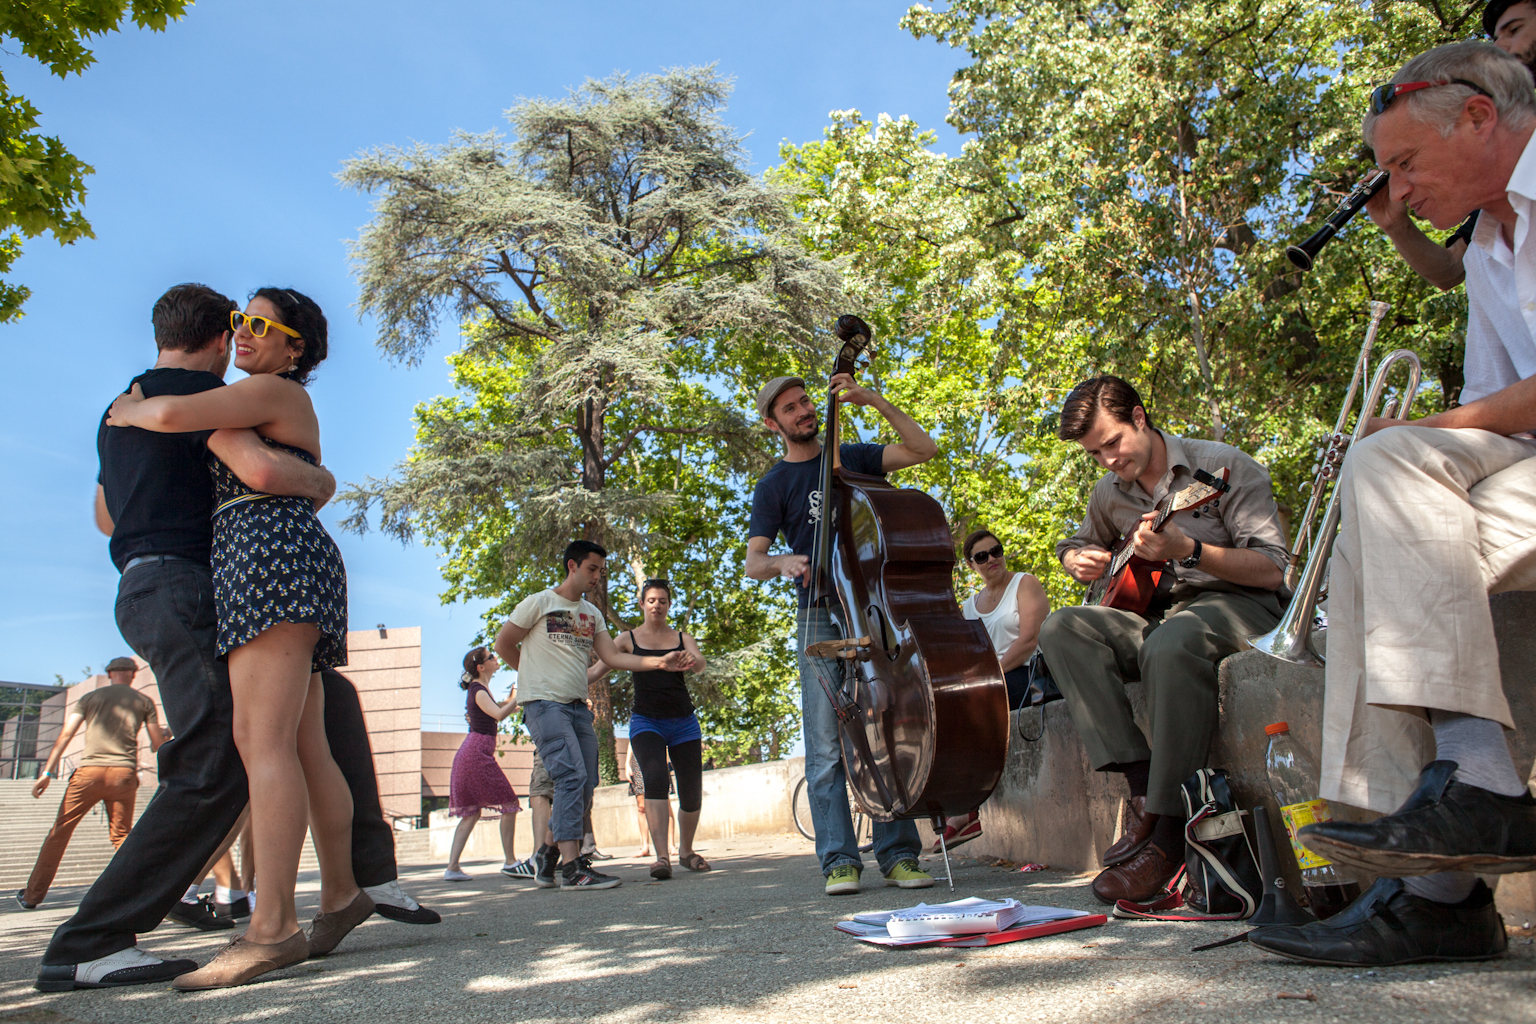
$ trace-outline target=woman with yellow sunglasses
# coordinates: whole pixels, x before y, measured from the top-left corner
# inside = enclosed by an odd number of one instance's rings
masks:
[[[177,978],[172,985],[183,990],[229,987],[330,950],[373,910],[373,901],[357,887],[351,868],[351,796],[325,740],[320,669],[346,663],[346,577],[340,553],[306,499],[252,492],[218,459],[209,457],[215,483],[213,563],[220,658],[227,659],[234,709],[234,737],[249,778],[251,818],[261,894],[245,934],[201,969]],[[305,383],[327,352],[327,325],[323,312],[311,299],[290,289],[258,288],[244,312],[230,313],[235,366],[250,375],[234,384],[193,395],[145,398],[137,385],[110,408],[107,425],[170,432],[255,428],[267,444],[319,465],[320,429]],[[306,936],[297,919],[293,890],[306,827],[313,833],[321,867],[321,910]]]

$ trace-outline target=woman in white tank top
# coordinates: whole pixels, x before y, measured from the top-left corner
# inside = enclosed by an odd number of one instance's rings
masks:
[[[1050,609],[1048,599],[1040,582],[1033,575],[1007,570],[1002,545],[991,532],[983,529],[972,532],[964,541],[963,552],[966,562],[981,578],[984,587],[963,602],[962,611],[965,618],[982,620],[997,653],[1007,686],[1010,711],[1018,708],[1024,698],[1028,683],[1027,662],[1036,649],[1039,630]],[[944,841],[950,848],[981,835],[979,811],[966,815],[947,818]]]

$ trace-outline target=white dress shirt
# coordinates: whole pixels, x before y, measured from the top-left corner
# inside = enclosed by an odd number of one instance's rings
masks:
[[[1531,237],[1532,218],[1536,211],[1536,135],[1532,135],[1507,185],[1508,200],[1517,215],[1513,248],[1505,241],[1500,223],[1489,215],[1480,216],[1464,258],[1469,309],[1464,370],[1464,386],[1459,400],[1464,404],[1482,398],[1536,374],[1536,241]]]

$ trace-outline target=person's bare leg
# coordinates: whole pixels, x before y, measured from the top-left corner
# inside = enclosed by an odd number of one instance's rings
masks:
[[[249,808],[242,819],[244,825],[240,830],[240,851],[241,887],[247,891],[248,896],[252,896],[254,890],[255,870],[256,866],[253,834],[249,819]]]
[[[545,846],[553,846],[554,842],[549,827],[552,816],[552,801],[549,797],[531,796],[530,801],[534,839],[538,843]]]
[[[670,801],[664,798],[660,800],[649,800],[646,804],[646,814],[648,822],[649,836],[652,847],[655,851],[655,857],[658,862],[670,863],[669,856],[670,845],[669,836],[669,819]]]
[[[240,888],[232,852],[226,848],[224,853],[213,865],[212,872],[216,884],[227,889],[235,889]]]
[[[500,820],[500,833],[504,856],[504,865],[512,865],[516,863],[517,859],[515,855],[515,824],[517,811],[504,813]]]
[[[644,796],[637,793],[636,799],[637,809],[637,825],[642,838],[642,848],[637,855],[643,857],[651,855],[651,844],[650,827],[646,811],[646,806]]]
[[[680,831],[678,849],[680,861],[694,852],[693,843],[700,817],[702,811],[679,811],[678,816]]]
[[[253,912],[245,938],[259,944],[280,944],[299,931],[294,894],[298,862],[308,824],[308,791],[298,749],[298,732],[308,694],[312,654],[320,632],[313,624],[279,623],[229,654],[229,674],[234,706],[234,738],[248,775],[254,844],[262,869],[261,899]]]
[[[461,855],[473,831],[481,816],[481,812],[478,808],[460,819],[453,837],[450,852],[450,859],[447,867],[447,871],[459,871]]]
[[[670,796],[666,802],[668,814],[669,828],[668,834],[669,838],[678,834],[677,821]],[[673,847],[673,852],[680,852],[681,846]]]
[[[321,875],[321,912],[329,914],[345,909],[360,893],[352,869],[352,833],[353,803],[350,790],[331,753],[324,726],[324,692],[320,675],[314,672],[310,679],[308,694],[298,732],[298,752],[305,776],[309,805],[309,826],[314,842]]]

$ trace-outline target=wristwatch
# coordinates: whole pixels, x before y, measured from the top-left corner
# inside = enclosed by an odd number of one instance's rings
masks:
[[[1194,548],[1191,554],[1179,561],[1180,566],[1187,568],[1193,568],[1197,567],[1201,559],[1203,551],[1203,545],[1199,539],[1193,539]]]

